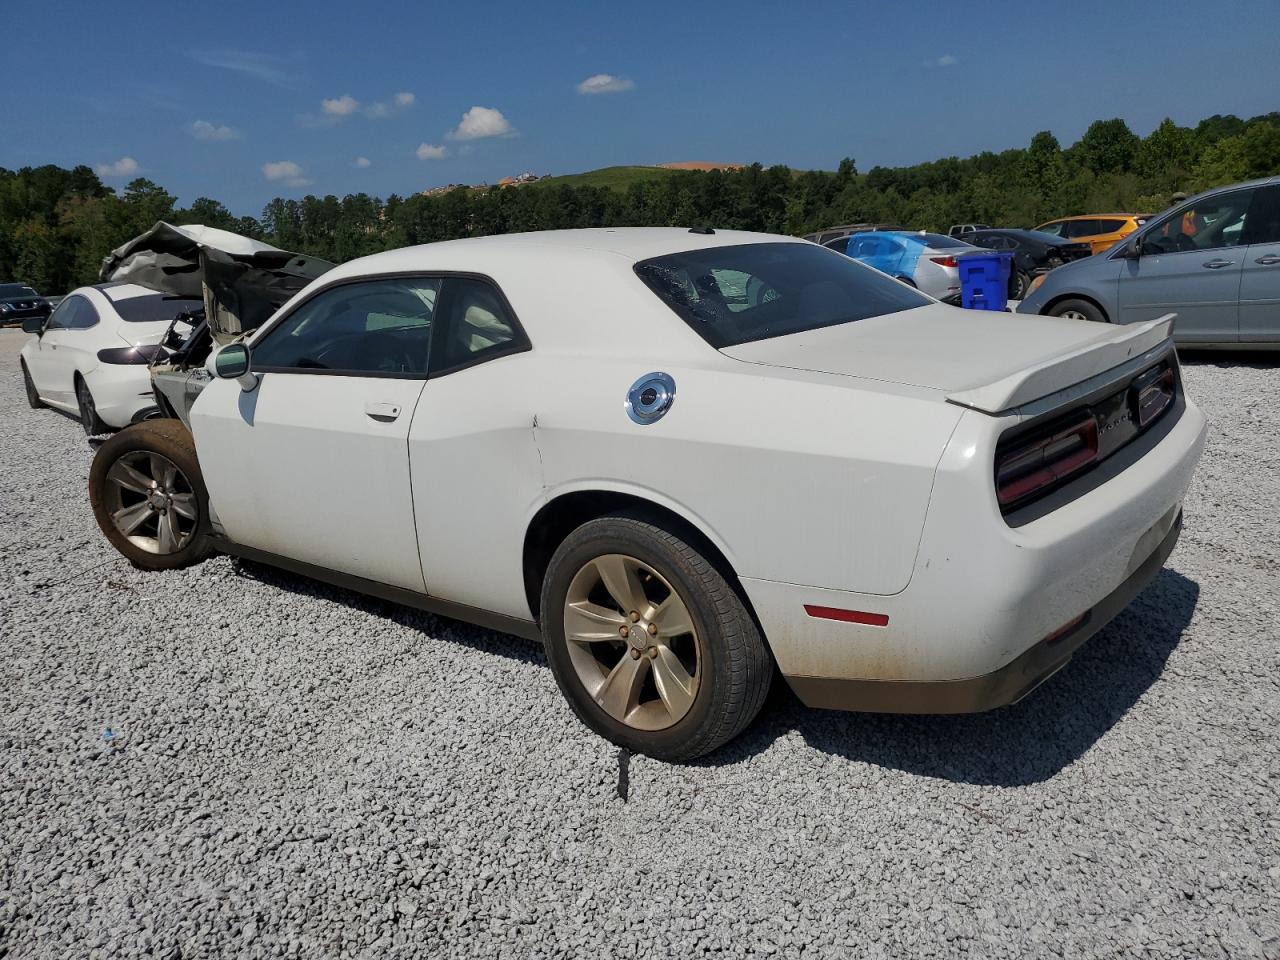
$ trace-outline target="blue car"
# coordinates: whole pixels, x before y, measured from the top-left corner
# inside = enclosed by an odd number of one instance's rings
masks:
[[[829,241],[825,246],[875,268],[940,300],[959,298],[961,286],[957,258],[970,254],[985,254],[989,251],[958,239],[936,233],[897,231],[873,231],[854,234]]]
[[[1019,304],[1018,311],[1099,322],[1134,323],[1173,313],[1177,315],[1174,327],[1175,342],[1186,347],[1280,349],[1280,176],[1211,190],[1192,198],[1154,218],[1109,251],[1056,268]]]

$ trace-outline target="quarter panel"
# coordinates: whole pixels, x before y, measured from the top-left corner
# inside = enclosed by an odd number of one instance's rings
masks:
[[[586,486],[662,494],[677,512],[694,519],[723,549],[739,576],[888,594],[902,590],[909,581],[937,461],[960,415],[960,408],[905,394],[873,392],[851,386],[848,379],[777,370],[764,374],[727,368],[668,368],[677,385],[676,403],[664,418],[647,426],[632,423],[623,412],[623,400],[630,383],[657,365],[613,361],[577,371],[577,391],[549,394],[538,407],[537,441],[549,494]]]

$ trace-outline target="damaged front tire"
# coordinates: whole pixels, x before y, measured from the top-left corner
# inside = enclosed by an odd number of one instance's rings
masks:
[[[206,559],[212,551],[207,495],[190,431],[177,420],[152,420],[130,426],[105,441],[95,455],[89,478],[90,498],[96,520],[109,541],[136,567],[146,570],[163,570],[189,566]]]

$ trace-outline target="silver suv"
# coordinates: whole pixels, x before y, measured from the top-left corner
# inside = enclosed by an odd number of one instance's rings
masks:
[[[1280,176],[1206,191],[1159,215],[1109,251],[1057,268],[1019,304],[1018,312],[1069,317],[1100,322],[1133,323],[1176,312],[1175,339],[1180,346],[1280,350]]]

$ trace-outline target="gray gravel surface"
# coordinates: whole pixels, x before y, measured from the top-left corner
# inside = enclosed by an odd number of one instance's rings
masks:
[[[1027,702],[985,716],[938,719],[809,712],[780,690],[741,740],[690,767],[631,758],[626,801],[619,796],[619,753],[577,724],[534,645],[220,557],[192,571],[143,575],[115,554],[94,525],[85,493],[91,454],[77,424],[49,411],[28,411],[15,369],[21,333],[0,332],[0,637],[0,956],[599,957],[728,955],[1065,957],[1280,957],[1280,646],[1276,592],[1280,576],[1280,366],[1233,359],[1190,362],[1185,377],[1214,426],[1186,511],[1186,532],[1167,568],[1138,601]]]

